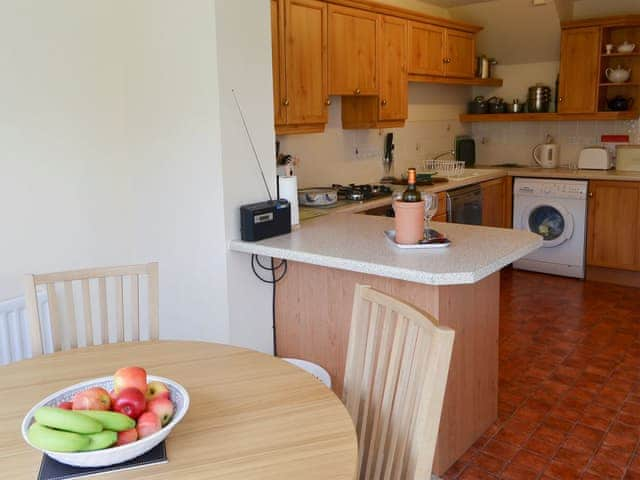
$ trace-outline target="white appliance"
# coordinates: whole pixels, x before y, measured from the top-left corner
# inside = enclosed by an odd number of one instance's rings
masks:
[[[545,179],[516,178],[514,184],[513,224],[515,229],[528,230],[541,235],[543,239],[543,247],[514,263],[514,268],[577,278],[584,278],[585,266],[585,247],[588,182],[583,181]]]
[[[578,167],[580,169],[608,170],[614,167],[613,160],[608,150],[603,147],[590,147],[582,149],[579,156]]]
[[[540,167],[545,168],[557,168],[559,164],[559,148],[557,144],[551,143],[544,143],[536,146],[533,150],[532,155],[534,160]]]

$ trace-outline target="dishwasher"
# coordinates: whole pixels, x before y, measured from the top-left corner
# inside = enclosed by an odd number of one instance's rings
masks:
[[[481,186],[478,184],[447,191],[447,218],[449,223],[455,223],[473,225],[482,225],[482,209],[483,203]]]

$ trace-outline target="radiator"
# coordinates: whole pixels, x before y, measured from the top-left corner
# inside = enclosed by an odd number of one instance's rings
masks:
[[[0,365],[4,365],[31,357],[31,352],[29,326],[29,322],[26,314],[24,297],[20,297],[3,302],[0,302]],[[50,351],[51,334],[50,333],[48,317],[48,306],[46,293],[38,293],[39,309],[43,325],[45,325],[43,333],[45,347],[45,351]]]

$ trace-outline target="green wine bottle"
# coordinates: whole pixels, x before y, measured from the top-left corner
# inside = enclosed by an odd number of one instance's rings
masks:
[[[408,182],[407,189],[403,192],[402,199],[403,202],[419,202],[421,199],[421,195],[416,186],[416,168],[409,168],[408,173]]]

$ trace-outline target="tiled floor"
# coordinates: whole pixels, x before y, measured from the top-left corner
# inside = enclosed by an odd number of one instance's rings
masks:
[[[499,419],[485,434],[445,475],[445,479],[526,479],[617,478],[640,479],[640,289],[630,288],[568,279],[525,272],[507,270],[503,274],[503,290],[500,331]]]

